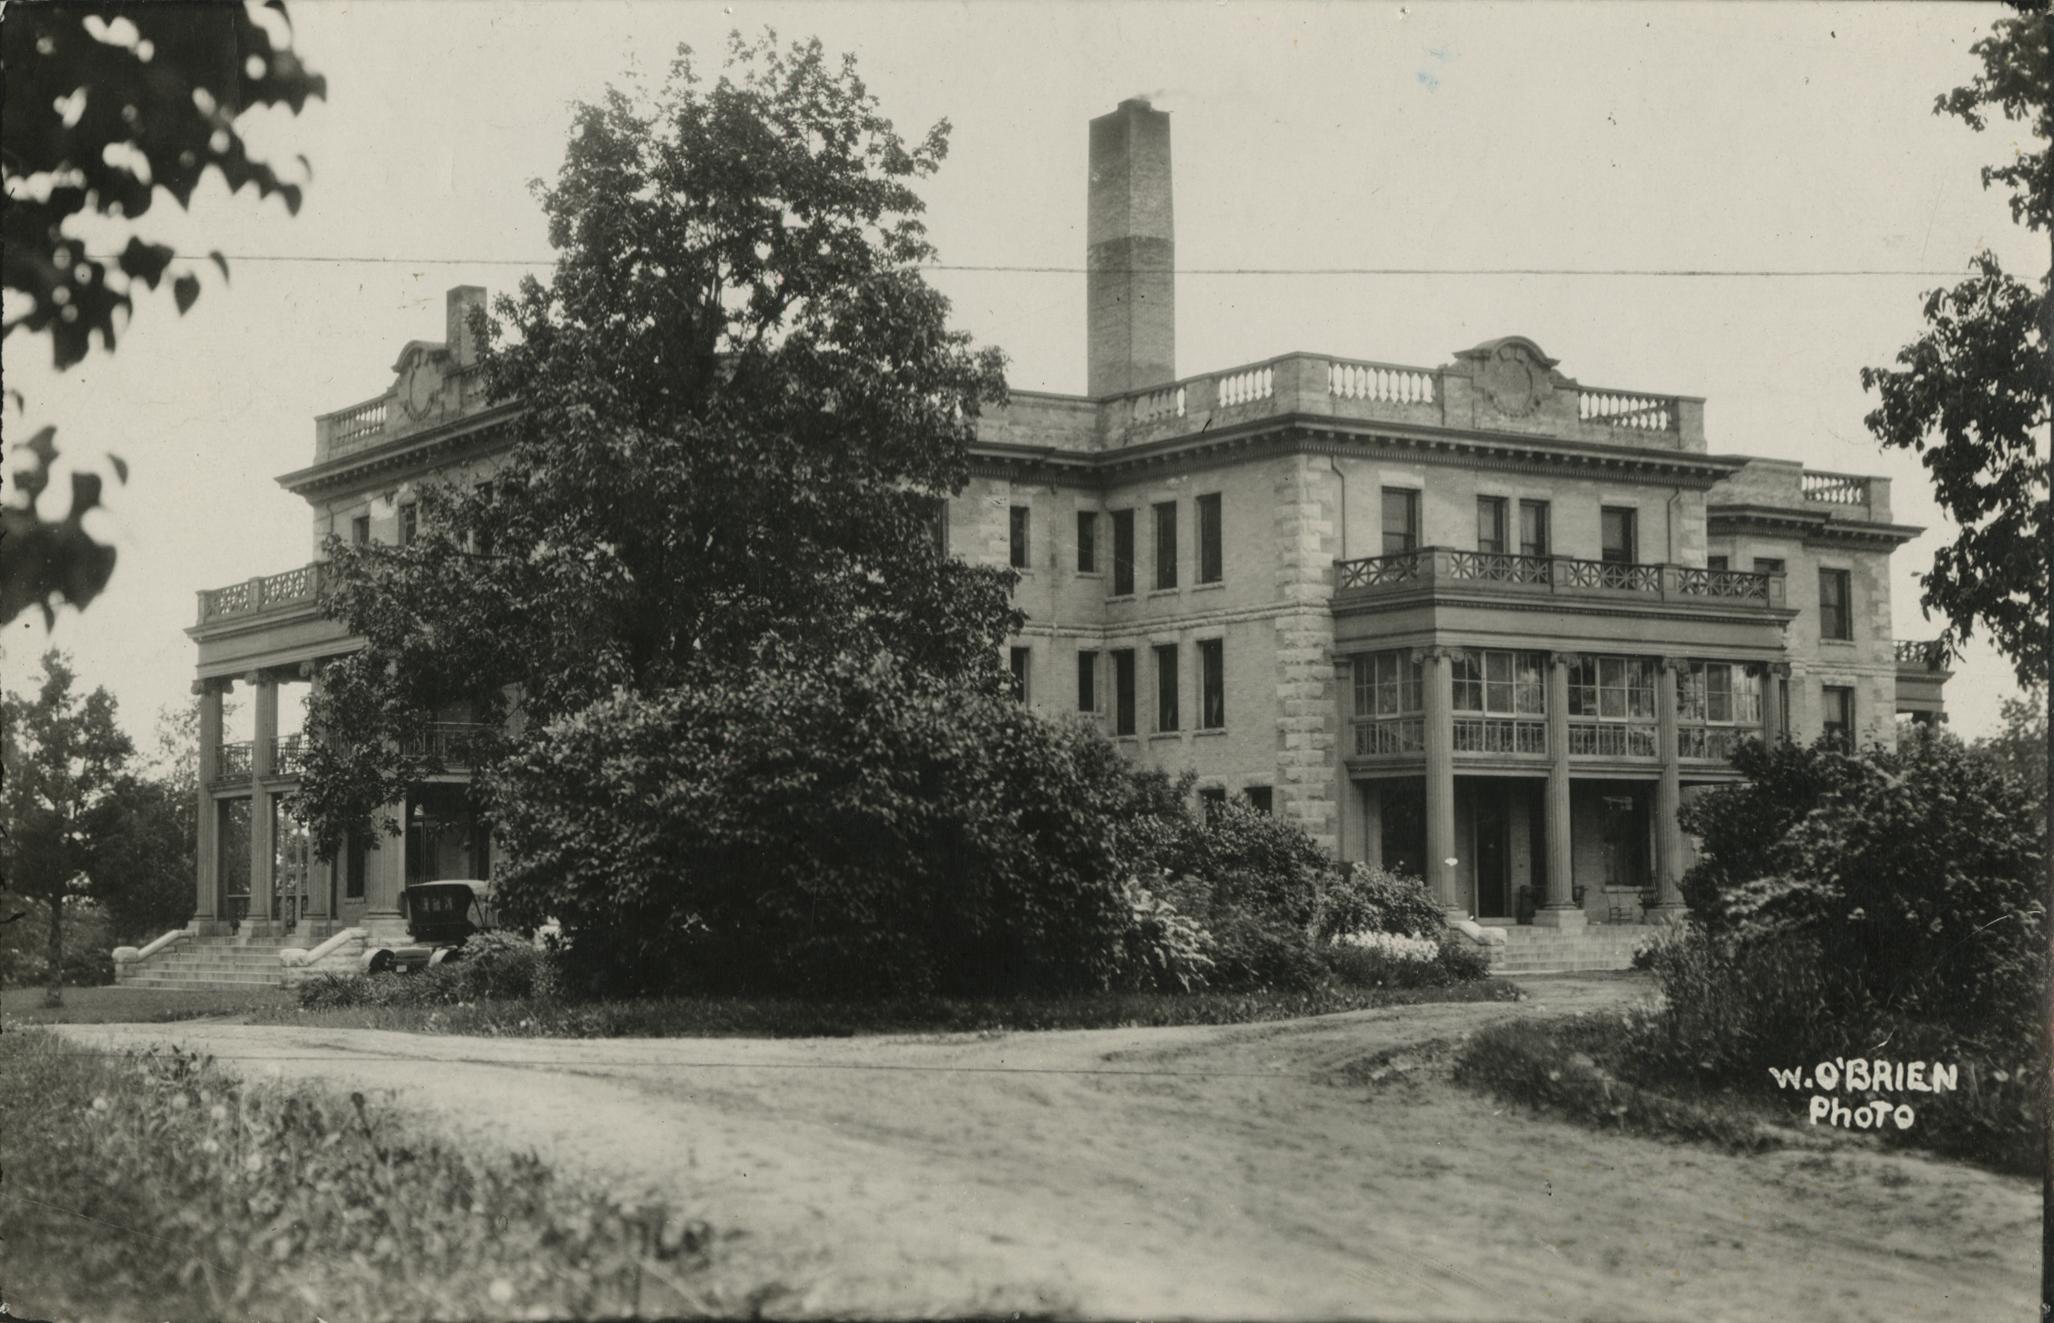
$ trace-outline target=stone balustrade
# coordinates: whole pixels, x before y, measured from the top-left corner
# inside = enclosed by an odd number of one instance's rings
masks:
[[[325,562],[314,562],[298,568],[267,576],[261,576],[221,588],[201,590],[198,595],[198,624],[203,625],[231,617],[252,615],[276,609],[313,603],[327,588]]]
[[[1783,606],[1782,575],[1651,563],[1598,561],[1562,556],[1532,556],[1431,546],[1393,555],[1336,562],[1336,594],[1398,592],[1453,583],[1501,585],[1511,590],[1576,595],[1633,595],[1661,601],[1725,601],[1773,608]]]

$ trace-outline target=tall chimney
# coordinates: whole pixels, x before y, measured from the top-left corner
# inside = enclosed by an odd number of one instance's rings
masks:
[[[462,285],[449,288],[446,297],[446,348],[456,366],[467,366],[477,361],[479,345],[469,326],[471,311],[485,307],[487,296],[485,287]]]
[[[1090,184],[1087,228],[1088,394],[1098,398],[1162,384],[1175,380],[1174,252],[1169,115],[1137,97],[1122,101],[1115,111],[1090,121]]]

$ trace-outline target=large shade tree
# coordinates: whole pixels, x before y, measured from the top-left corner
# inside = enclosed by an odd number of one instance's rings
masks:
[[[236,121],[253,107],[284,106],[297,114],[308,99],[325,96],[325,80],[305,67],[291,48],[281,0],[260,7],[238,3],[186,4],[86,3],[10,5],[0,23],[0,67],[4,67],[4,283],[8,298],[2,337],[45,336],[59,370],[77,365],[97,343],[109,353],[142,293],[167,284],[180,314],[201,295],[202,277],[170,247],[136,232],[161,194],[185,208],[206,174],[214,171],[231,191],[277,197],[296,213],[301,189],[248,151]],[[87,533],[83,520],[100,504],[103,482],[96,472],[73,473],[66,514],[52,518],[42,504],[58,452],[55,427],[45,425],[18,446],[23,462],[13,476],[16,499],[0,510],[8,554],[0,565],[0,624],[35,606],[50,619],[61,602],[83,608],[105,587],[116,553]],[[210,259],[225,280],[227,260],[215,252]]]
[[[421,722],[458,710],[497,734],[471,748],[488,802],[495,764],[550,756],[549,725],[600,705],[614,720],[681,688],[730,680],[753,668],[814,666],[833,656],[889,653],[929,684],[997,688],[999,642],[1018,619],[1010,605],[1011,572],[969,567],[939,552],[936,505],[967,481],[967,446],[981,410],[1004,399],[1001,355],[948,328],[946,303],[919,271],[932,254],[914,185],[943,161],[948,125],[902,140],[847,60],[769,36],[730,40],[722,76],[708,85],[682,50],[660,95],[644,101],[617,90],[578,108],[555,183],[535,185],[559,259],[549,282],[530,279],[476,326],[491,397],[518,403],[509,461],[489,483],[424,491],[420,534],[407,546],[332,545],[332,611],[366,646],[325,668],[308,710],[309,750],[299,804],[322,852],[332,852],[432,765],[435,743],[408,741]]]

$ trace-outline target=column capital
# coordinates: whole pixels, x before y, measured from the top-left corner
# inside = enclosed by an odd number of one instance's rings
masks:
[[[260,669],[253,669],[244,673],[241,679],[242,683],[253,689],[266,682],[266,676],[264,671]]]
[[[297,671],[299,678],[309,680],[313,678],[316,672],[317,664],[315,660],[309,659],[298,663]]]
[[[1669,655],[1664,655],[1657,658],[1660,669],[1667,672],[1674,672],[1687,669],[1690,659],[1686,657],[1680,657]]]
[[[1584,653],[1557,651],[1550,653],[1550,665],[1559,668],[1572,668],[1584,660]]]
[[[1415,649],[1423,662],[1431,662],[1452,659],[1458,649],[1445,645],[1436,644],[1423,648]]]

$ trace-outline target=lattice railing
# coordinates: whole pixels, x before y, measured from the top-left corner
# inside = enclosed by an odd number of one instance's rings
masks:
[[[1393,555],[1337,562],[1337,587],[1343,590],[1380,587],[1418,582],[1424,575],[1425,566],[1429,563],[1432,552],[1425,549]]]
[[[252,776],[254,765],[254,746],[252,741],[225,742],[220,746],[215,778],[218,782],[248,781]]]
[[[290,735],[274,739],[272,743],[272,773],[279,776],[298,776],[304,772],[306,746],[302,735]]]
[[[491,735],[491,728],[479,723],[434,722],[417,729],[402,741],[401,752],[407,756],[428,758],[447,767],[462,767],[472,764],[480,745]]]
[[[1931,671],[1945,670],[1949,658],[1949,653],[1943,640],[1899,640],[1894,644],[1895,659],[1901,665],[1915,665]]]
[[[1361,757],[1398,756],[1423,753],[1425,749],[1425,728],[1423,715],[1413,715],[1355,720],[1354,754]]]
[[[1601,589],[1659,594],[1662,590],[1661,565],[1632,562],[1595,561],[1557,557],[1556,562],[1562,586],[1591,589]]]
[[[1685,595],[1768,602],[1771,594],[1771,576],[1765,573],[1688,567],[1678,567],[1675,572],[1678,591]]]
[[[276,607],[311,602],[319,597],[325,586],[325,568],[323,563],[315,562],[295,569],[211,590],[203,590],[199,595],[199,623]]]
[[[1453,721],[1453,752],[1460,753],[1512,755],[1547,755],[1546,721],[1511,718],[1456,716]]]
[[[1758,731],[1752,728],[1738,727],[1681,726],[1678,731],[1679,745],[1679,758],[1729,763],[1734,752],[1749,738],[1758,736]]]
[[[1651,722],[1612,722],[1572,719],[1569,726],[1569,752],[1571,756],[1633,758],[1656,758],[1659,754],[1657,726]]]
[[[1553,558],[1506,553],[1452,550],[1443,553],[1449,577],[1457,579],[1547,585],[1553,582]]]

